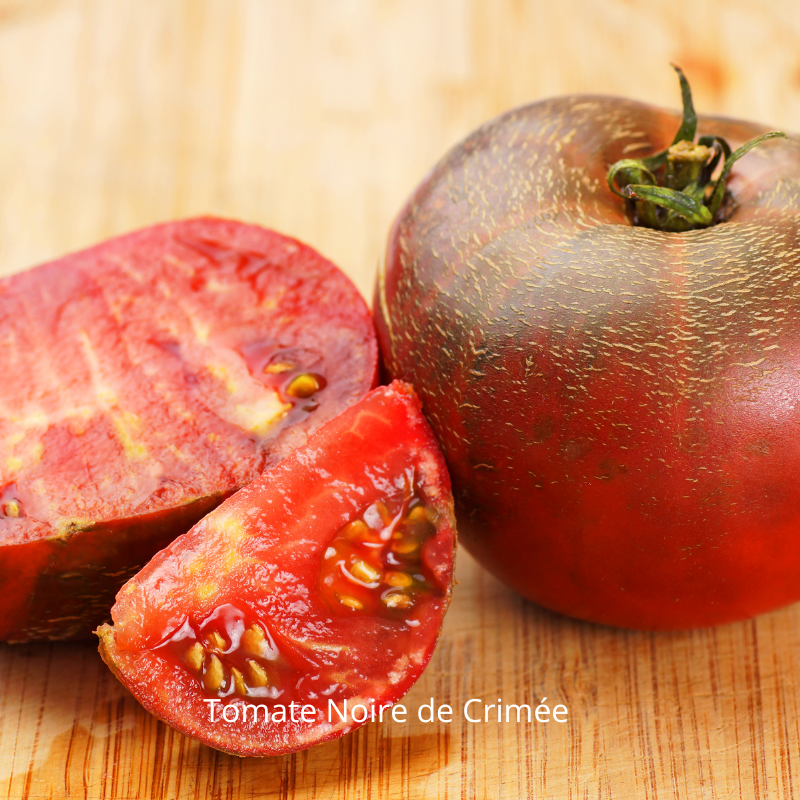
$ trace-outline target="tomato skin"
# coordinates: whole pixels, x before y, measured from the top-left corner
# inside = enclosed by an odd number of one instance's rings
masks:
[[[736,163],[729,188],[736,204],[728,220],[705,230],[670,234],[631,226],[621,200],[608,191],[604,178],[611,163],[668,147],[680,120],[674,113],[615,98],[575,97],[550,100],[510,112],[484,126],[446,155],[410,199],[393,226],[374,304],[379,340],[389,375],[417,385],[450,469],[463,543],[490,571],[526,597],[564,614],[601,623],[641,629],[678,629],[712,625],[744,618],[800,600],[800,438],[800,325],[800,147],[797,140],[767,143]],[[747,123],[701,117],[699,133],[721,134],[735,147],[767,129]]]
[[[435,647],[452,590],[455,526],[450,485],[443,459],[411,387],[396,383],[374,390],[311,436],[308,443],[230,498],[162,552],[122,588],[112,611],[114,625],[98,628],[101,655],[112,670],[148,710],[182,732],[219,749],[239,755],[277,755],[308,747],[348,733],[364,721],[343,723],[328,712],[327,698],[379,708],[397,702],[420,676]],[[411,469],[416,493],[437,521],[414,560],[393,559],[425,574],[426,579],[410,609],[355,610],[328,602],[321,584],[329,565],[329,551],[352,520],[404,487]],[[280,695],[271,698],[239,696],[230,683],[220,695],[211,694],[188,665],[186,638],[176,638],[175,632],[200,631],[219,610],[233,608],[262,627],[277,654],[262,662],[266,670],[275,667]],[[218,697],[226,704],[311,703],[323,713],[309,724],[248,724],[241,720],[209,719],[208,699]]]
[[[0,281],[0,370],[7,378],[0,389],[0,561],[0,641],[87,636],[107,615],[118,588],[158,551],[237,489],[307,440],[307,434],[359,398],[376,383],[377,348],[368,309],[353,284],[336,267],[305,244],[257,226],[207,217],[148,227]],[[292,358],[324,377],[325,386],[314,397],[288,397]]]

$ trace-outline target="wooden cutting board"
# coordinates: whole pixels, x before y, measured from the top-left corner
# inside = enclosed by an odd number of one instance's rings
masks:
[[[520,2],[513,0],[297,0],[0,0],[0,273],[8,273],[150,222],[210,212],[262,223],[307,241],[340,264],[368,296],[389,223],[407,194],[445,149],[489,117],[509,107],[553,94],[587,91],[620,94],[676,107],[679,97],[670,59],[686,67],[700,110],[758,119],[789,130],[800,130],[800,7],[792,0],[762,4],[718,0]],[[503,588],[462,552],[454,598],[439,648],[422,679],[406,699],[410,721],[374,723],[339,741],[283,758],[241,760],[183,738],[144,712],[101,663],[91,642],[0,646],[0,797],[217,798],[615,798],[788,798],[800,796],[800,606],[735,625],[692,633],[652,634],[611,630],[551,615]],[[565,705],[567,722],[467,721],[465,702],[473,717],[500,703]],[[417,712],[432,700],[455,709],[451,723],[419,721]]]
[[[654,634],[620,631],[576,622],[542,611],[502,587],[462,552],[459,557],[457,586],[439,647],[425,674],[405,700],[409,721],[373,723],[344,738],[291,756],[247,760],[217,752],[180,735],[145,712],[99,660],[94,644],[42,644],[0,647],[0,792],[9,797],[174,798],[537,798],[796,798],[800,765],[800,633],[800,608],[794,607],[748,622],[694,633]],[[467,710],[474,720],[499,699],[510,703],[567,707],[567,722],[498,722],[491,708],[489,721],[469,723],[462,712],[466,700],[477,699]],[[419,722],[418,709],[431,701],[454,708],[452,723]]]

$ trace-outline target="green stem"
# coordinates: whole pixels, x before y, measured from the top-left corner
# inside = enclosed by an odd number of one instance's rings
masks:
[[[682,122],[671,145],[675,145],[682,141],[693,141],[695,137],[697,128],[697,116],[694,109],[692,96],[690,86],[682,70],[676,64],[670,65],[675,69],[678,74],[681,90],[683,111]]]
[[[765,141],[775,138],[787,138],[785,133],[777,131],[771,131],[753,139],[741,146],[737,150],[727,157],[722,171],[711,196],[710,208],[712,215],[716,214],[722,203],[726,186],[733,164],[739,159],[755,147]]]
[[[649,201],[672,212],[679,217],[696,226],[704,227],[710,224],[712,220],[710,209],[687,194],[664,187],[643,185],[627,185],[623,192],[626,197],[633,199]],[[665,226],[665,230],[674,229]]]
[[[786,137],[785,133],[774,131],[761,135],[743,145],[734,152],[723,138],[715,135],[704,135],[694,142],[697,131],[697,116],[694,109],[690,86],[681,69],[673,64],[680,81],[683,108],[681,124],[670,146],[664,150],[642,159],[623,159],[610,166],[607,175],[607,183],[611,191],[633,203],[634,224],[673,232],[707,227],[720,221],[717,216],[724,200],[728,180],[734,163],[752,149],[768,139]],[[722,160],[723,166],[716,181],[712,180]]]

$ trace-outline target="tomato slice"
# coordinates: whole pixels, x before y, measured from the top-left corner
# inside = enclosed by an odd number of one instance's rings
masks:
[[[162,552],[122,588],[112,611],[114,624],[98,628],[102,658],[145,707],[177,729],[216,748],[242,755],[270,755],[294,751],[344,734],[364,722],[367,714],[394,703],[411,687],[429,661],[439,634],[452,586],[455,528],[449,479],[441,453],[410,385],[397,382],[377,389],[323,427],[281,463],[230,498]]]
[[[7,378],[0,387],[0,579],[5,589],[0,605],[0,641],[87,635],[104,620],[120,586],[157,552],[225,498],[305,442],[309,433],[363,396],[376,383],[377,349],[368,310],[353,284],[335,266],[304,244],[260,227],[204,217],[150,227],[0,281],[0,370]]]

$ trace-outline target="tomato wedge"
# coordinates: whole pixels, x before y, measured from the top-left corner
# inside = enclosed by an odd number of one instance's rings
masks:
[[[365,722],[371,712],[395,703],[417,679],[432,655],[451,593],[455,532],[449,479],[441,453],[410,385],[397,382],[377,389],[323,427],[281,463],[229,499],[161,553],[121,589],[112,612],[114,624],[98,628],[101,657],[147,709],[182,732],[219,749],[241,755],[271,755],[291,752],[340,736]]]
[[[368,310],[353,284],[335,266],[306,245],[261,227],[206,217],[150,227],[0,281],[0,371],[7,378],[0,386],[0,553],[0,641],[85,636],[105,620],[119,587],[157,552],[224,499],[306,441],[307,434],[363,396],[376,383],[377,349]]]

